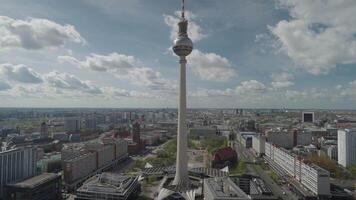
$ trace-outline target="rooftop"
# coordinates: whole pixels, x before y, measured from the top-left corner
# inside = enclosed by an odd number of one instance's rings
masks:
[[[17,183],[12,184],[8,184],[15,187],[26,188],[34,188],[42,184],[55,179],[60,176],[60,175],[53,173],[45,173],[29,178]]]
[[[135,182],[137,182],[138,177],[134,176],[127,176],[119,174],[111,173],[103,173],[95,176],[87,180],[77,191],[80,192],[84,192],[107,193],[113,194],[126,195],[125,194]]]
[[[227,199],[231,200],[234,199],[239,200],[239,199],[243,200],[250,199],[247,194],[242,191],[230,178],[226,177],[222,178],[216,178],[206,179],[205,182],[206,185],[209,189],[215,200],[216,199],[222,200]]]

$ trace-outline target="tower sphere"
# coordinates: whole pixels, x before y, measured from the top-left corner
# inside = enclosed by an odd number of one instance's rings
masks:
[[[179,38],[175,39],[173,46],[173,50],[175,53],[177,55],[181,57],[183,56],[183,57],[187,56],[192,52],[193,48],[193,44],[191,40],[188,36],[187,31],[188,22],[185,20],[183,20],[178,23],[179,29],[178,37]]]
[[[176,55],[181,56],[187,56],[192,52],[193,48],[193,44],[189,37],[182,37],[180,36],[176,39],[175,39],[173,47],[173,51],[174,51]]]

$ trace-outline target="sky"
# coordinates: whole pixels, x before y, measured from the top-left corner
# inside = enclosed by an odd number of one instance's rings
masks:
[[[171,46],[176,34],[181,4],[179,0],[26,0],[2,0],[0,8],[0,107],[64,107],[177,108],[179,67],[178,58],[172,53]],[[187,58],[187,93],[188,107],[195,108],[291,108],[356,109],[356,0],[186,0],[186,17],[189,22],[189,35],[194,44],[194,50]]]

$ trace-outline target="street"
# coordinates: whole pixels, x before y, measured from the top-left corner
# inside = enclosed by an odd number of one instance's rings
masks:
[[[294,194],[286,187],[281,186],[275,183],[273,179],[266,172],[260,165],[254,163],[254,160],[256,160],[255,156],[247,149],[243,147],[240,143],[236,142],[234,144],[235,149],[238,154],[240,160],[246,163],[247,171],[247,173],[249,173],[253,175],[258,176],[262,179],[263,179],[265,183],[269,186],[275,196],[282,198],[280,199],[289,200],[298,200],[298,197]]]

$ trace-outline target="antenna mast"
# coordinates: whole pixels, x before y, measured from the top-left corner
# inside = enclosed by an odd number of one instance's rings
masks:
[[[182,4],[181,17],[184,21],[185,19],[185,0],[182,0]]]

